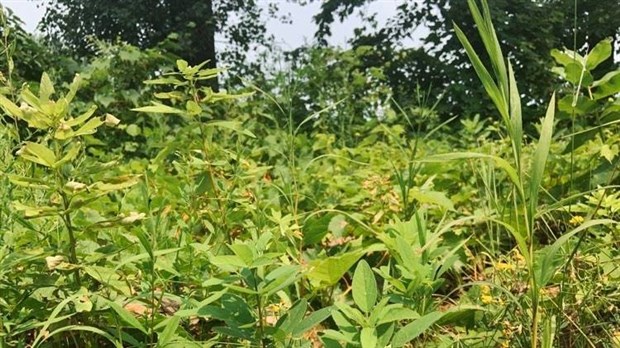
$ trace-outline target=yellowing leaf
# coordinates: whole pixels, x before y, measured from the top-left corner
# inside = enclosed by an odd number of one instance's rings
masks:
[[[616,144],[612,146],[608,145],[609,144],[605,144],[601,147],[600,152],[600,156],[604,157],[607,160],[611,163],[618,154],[619,152],[618,145]]]
[[[49,167],[53,167],[56,161],[56,157],[52,150],[43,145],[36,143],[31,142],[27,142],[25,146],[18,151],[18,155],[32,162],[40,164]]]
[[[40,83],[39,92],[39,97],[41,101],[41,102],[45,103],[49,101],[50,96],[55,92],[52,81],[51,80],[46,72],[43,72]]]

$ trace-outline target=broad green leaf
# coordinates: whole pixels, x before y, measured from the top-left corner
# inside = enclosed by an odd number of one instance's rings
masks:
[[[80,125],[88,120],[94,113],[97,109],[97,106],[93,105],[85,112],[79,116],[75,118],[70,119],[63,123],[67,126],[72,127]]]
[[[229,247],[233,252],[236,256],[240,258],[246,266],[249,266],[254,260],[254,253],[251,247],[248,245],[244,243],[236,243],[229,246]]]
[[[587,70],[592,70],[596,68],[599,64],[606,60],[611,56],[612,52],[612,38],[606,38],[598,43],[587,56],[586,64]]]
[[[180,72],[183,73],[187,70],[189,66],[187,61],[180,59],[179,58],[176,62],[177,67]]]
[[[366,327],[361,330],[360,339],[361,344],[362,348],[376,348],[378,340],[375,329],[373,328]]]
[[[355,304],[363,311],[366,313],[370,313],[375,305],[377,299],[378,293],[376,281],[372,270],[365,260],[361,260],[356,268],[353,278],[352,285],[352,293]]]
[[[332,233],[334,237],[342,237],[346,227],[348,224],[344,215],[340,214],[339,214],[331,218],[327,227],[328,231]]]
[[[6,113],[12,117],[16,118],[23,119],[23,113],[21,109],[11,101],[7,98],[4,95],[0,94],[0,106],[5,112]]]
[[[48,167],[53,167],[57,160],[52,150],[45,146],[41,144],[30,142],[26,142],[26,145],[17,153],[22,157],[28,160],[42,165]]]
[[[82,126],[76,131],[74,132],[73,136],[78,136],[94,134],[96,132],[97,128],[103,124],[103,121],[98,117],[94,117],[96,118],[92,118]]]
[[[123,321],[128,324],[133,328],[137,329],[146,334],[149,332],[146,329],[134,315],[130,312],[113,301],[109,301],[108,304],[110,308],[114,310]]]
[[[620,69],[609,72],[605,75],[601,79],[596,81],[592,84],[593,92],[593,97],[598,100],[615,94],[620,92]]]
[[[187,113],[191,116],[195,116],[200,114],[201,112],[202,114],[202,109],[195,101],[191,100],[188,100],[186,104],[186,109]]]
[[[210,262],[214,265],[228,270],[231,267],[243,268],[248,266],[241,258],[236,255],[218,255],[210,258]]]
[[[342,277],[361,257],[365,252],[360,250],[347,253],[341,255],[324,258],[316,259],[309,262],[310,269],[307,274],[308,279],[315,287],[322,288],[331,286],[337,283]]]
[[[416,338],[423,333],[439,320],[442,318],[443,314],[444,313],[436,311],[425,315],[416,320],[415,320],[396,332],[392,340],[392,347],[401,347],[410,342]]]
[[[347,321],[351,320],[359,326],[367,326],[370,324],[368,319],[364,315],[361,311],[343,302],[338,302],[333,305],[338,309],[338,313],[348,320]],[[336,320],[336,312],[332,313],[332,317]]]
[[[600,152],[600,156],[604,157],[609,163],[613,163],[614,158],[618,155],[619,151],[617,143],[612,146],[611,147],[609,144],[605,144],[601,146]]]
[[[184,114],[187,112],[184,110],[182,110],[171,107],[160,103],[154,102],[153,101],[153,105],[130,109],[133,111],[140,112],[152,113],[175,114]]]
[[[558,63],[566,67],[568,65],[572,63],[580,63],[584,61],[583,57],[579,56],[574,56],[565,51],[563,51],[556,49],[552,49],[551,51],[551,55],[556,61]]]
[[[405,320],[412,320],[420,318],[420,315],[415,311],[409,308],[393,308],[388,306],[383,310],[379,316],[377,321],[377,325],[393,322],[397,322]]]

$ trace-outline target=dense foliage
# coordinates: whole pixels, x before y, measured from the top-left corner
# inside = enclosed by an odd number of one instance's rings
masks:
[[[482,107],[495,118],[447,114],[437,93],[409,81],[410,99],[396,100],[389,67],[366,65],[380,53],[362,45],[346,51],[331,48],[303,49],[288,53],[294,62],[289,72],[273,71],[268,78],[234,91],[217,92],[208,84],[222,72],[203,63],[194,64],[156,48],[142,48],[127,44],[98,43],[93,56],[81,62],[28,54],[49,49],[19,29],[18,21],[3,18],[0,111],[0,347],[500,347],[620,347],[620,248],[620,171],[620,71],[612,63],[613,41],[605,38],[578,52],[559,46],[549,52],[536,51],[554,66],[537,65],[554,89],[535,96],[544,104],[544,116],[529,129],[523,113],[529,97],[521,94],[517,64],[490,20],[496,14],[485,1],[469,0],[472,20],[454,26],[454,33],[467,59],[479,85],[463,79],[461,86],[483,89],[489,98]],[[33,80],[25,64],[32,58],[40,76]]]

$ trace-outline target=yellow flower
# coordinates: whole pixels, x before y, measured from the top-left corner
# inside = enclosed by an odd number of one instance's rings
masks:
[[[574,226],[579,225],[584,222],[584,218],[582,216],[576,215],[569,220],[569,223]]]
[[[489,295],[482,295],[480,298],[481,302],[484,304],[489,304],[493,303],[493,297]]]
[[[507,263],[503,262],[499,262],[495,264],[495,268],[499,271],[503,271],[514,270],[514,265]]]

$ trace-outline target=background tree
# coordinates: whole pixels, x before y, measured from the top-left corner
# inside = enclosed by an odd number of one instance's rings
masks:
[[[49,0],[46,13],[40,25],[48,41],[74,56],[87,56],[95,52],[92,38],[108,41],[120,40],[141,48],[152,48],[166,42],[163,47],[194,65],[209,60],[208,67],[215,68],[218,58],[237,62],[239,66],[244,64],[246,53],[253,44],[267,45],[271,39],[266,35],[265,21],[261,18],[263,10],[255,1],[227,1],[207,0],[203,1],[185,0],[138,0],[132,1],[112,0],[108,1],[88,0]],[[226,46],[226,50],[218,55],[215,49],[216,33],[232,45]]]
[[[328,0],[321,3],[321,11],[314,17],[318,27],[316,35],[319,44],[326,44],[325,38],[331,34],[330,26],[337,18],[342,20],[356,13],[365,18],[363,27],[356,29],[356,34],[351,41],[353,48],[365,45],[373,46],[377,52],[373,59],[367,60],[368,66],[383,66],[396,98],[402,104],[407,104],[416,87],[416,81],[425,88],[446,89],[446,94],[440,110],[445,115],[455,114],[462,115],[482,114],[487,115],[492,112],[483,88],[478,84],[476,76],[453,33],[453,23],[458,24],[469,38],[474,38],[472,43],[477,51],[484,51],[469,17],[462,15],[468,12],[467,2],[459,0],[442,0],[404,1],[398,7],[398,14],[384,26],[378,27],[374,14],[363,11],[362,7],[374,0]],[[554,63],[549,53],[552,48],[593,46],[605,37],[613,37],[615,52],[620,53],[620,6],[614,1],[582,0],[577,2],[576,18],[573,0],[495,0],[489,2],[491,13],[498,35],[502,40],[503,49],[509,56],[515,68],[520,90],[524,95],[525,118],[536,119],[540,114],[540,109],[558,80],[550,70]],[[403,41],[409,39],[420,24],[428,27],[428,33],[421,38],[423,46],[415,48],[403,48]],[[599,67],[599,71],[610,71],[611,62]],[[573,29],[576,25],[577,36],[575,41]]]

